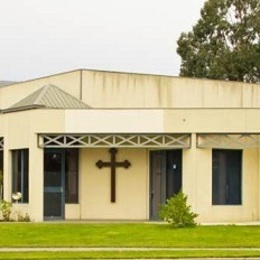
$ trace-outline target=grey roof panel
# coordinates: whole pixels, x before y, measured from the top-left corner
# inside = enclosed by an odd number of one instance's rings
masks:
[[[9,108],[2,112],[8,112],[21,110],[25,110],[35,108],[40,108],[65,109],[83,109],[90,108],[88,105],[64,91],[55,85],[50,84],[44,86],[13,105]]]

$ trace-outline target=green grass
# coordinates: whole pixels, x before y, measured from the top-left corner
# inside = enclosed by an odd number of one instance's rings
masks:
[[[112,258],[116,259],[125,258],[161,258],[194,257],[260,257],[260,250],[254,250],[254,248],[259,248],[260,234],[260,226],[237,226],[233,225],[225,226],[200,226],[193,228],[173,229],[170,225],[133,223],[121,224],[117,223],[111,224],[106,223],[94,224],[70,223],[0,223],[0,247],[43,247],[42,252],[24,252],[0,253],[0,259],[97,259]],[[84,247],[114,247],[119,248],[121,247],[162,248],[162,250],[156,251],[104,251],[78,252],[44,252],[45,247],[67,247],[71,248]],[[183,250],[171,251],[166,248],[190,248],[187,251]],[[232,248],[235,250],[225,250],[225,248]],[[195,248],[201,248],[197,251]],[[248,251],[247,248],[253,249]]]
[[[0,230],[1,237],[0,242],[0,247],[93,247],[183,247],[259,247],[260,235],[260,226],[199,226],[194,228],[172,229],[169,225],[153,224],[109,224],[105,223],[101,224],[83,224],[77,223],[73,224],[69,223],[60,224],[50,223],[0,223]]]

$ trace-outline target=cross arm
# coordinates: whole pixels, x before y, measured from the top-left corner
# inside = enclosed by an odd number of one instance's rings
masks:
[[[122,162],[117,162],[116,165],[118,167],[124,167],[126,169],[130,167],[131,165],[131,163],[127,160],[126,160]]]

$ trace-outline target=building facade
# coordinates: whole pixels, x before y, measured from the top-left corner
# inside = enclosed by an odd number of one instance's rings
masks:
[[[159,207],[168,198],[181,189],[188,195],[188,201],[193,211],[199,214],[197,221],[210,223],[221,222],[238,222],[259,221],[260,217],[260,122],[256,121],[260,114],[260,84],[254,84],[160,76],[86,70],[78,70],[8,85],[0,87],[0,166],[3,170],[4,179],[3,198],[11,202],[13,193],[20,192],[23,197],[13,205],[20,211],[28,214],[35,221],[58,219],[71,220],[157,220]]]

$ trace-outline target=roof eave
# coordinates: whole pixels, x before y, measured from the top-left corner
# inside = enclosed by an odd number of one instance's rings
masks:
[[[45,108],[47,107],[45,105],[33,104],[34,105],[30,105],[18,107],[13,107],[2,110],[1,113],[9,113],[21,111],[36,109]]]

